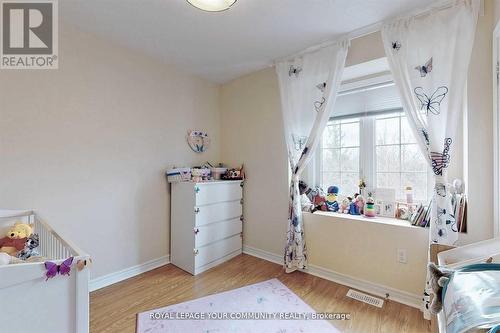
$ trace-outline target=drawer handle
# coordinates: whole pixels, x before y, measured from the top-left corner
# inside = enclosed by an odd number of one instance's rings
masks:
[[[240,217],[240,221],[243,222],[244,221],[244,217],[242,214]]]
[[[193,252],[196,256],[199,252],[199,250],[197,249],[193,249]]]
[[[195,235],[199,233],[199,228],[194,228],[194,233]]]
[[[199,207],[195,207],[194,211],[196,214],[200,212],[200,208]]]
[[[243,199],[240,199],[240,204],[243,205],[244,201]]]
[[[244,188],[242,187],[244,187],[244,182],[240,182],[240,187]]]
[[[199,186],[195,186],[194,188],[195,194],[197,194],[201,191],[200,190]]]

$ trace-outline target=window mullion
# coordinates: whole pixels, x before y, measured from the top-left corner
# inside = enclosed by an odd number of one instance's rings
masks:
[[[375,139],[375,121],[374,117],[368,116],[362,118],[362,124],[360,132],[360,140],[361,144],[360,151],[360,160],[362,161],[361,172],[360,176],[364,178],[366,183],[368,187],[372,188],[376,187],[375,166],[375,145],[374,147]]]

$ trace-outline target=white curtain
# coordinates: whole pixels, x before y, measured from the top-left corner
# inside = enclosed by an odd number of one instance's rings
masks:
[[[301,174],[309,161],[330,116],[330,111],[334,104],[341,79],[349,44],[349,41],[343,41],[303,55],[276,63],[276,69],[279,81],[285,134],[292,176],[290,188],[290,200],[287,239],[284,257],[284,263],[287,273],[298,269],[307,268],[307,253],[306,249],[298,183]]]
[[[456,148],[456,135],[460,118],[463,114],[463,103],[466,92],[466,82],[480,4],[478,0],[460,0],[452,2],[447,8],[435,9],[421,16],[401,19],[385,24],[382,28],[382,34],[386,55],[408,119],[411,127],[422,151],[426,156],[434,174],[434,191],[431,211],[430,242],[451,245],[458,241],[458,230],[452,207],[451,196],[447,180],[447,169]]]
[[[456,145],[456,134],[459,121],[463,114],[463,105],[468,69],[474,38],[479,8],[479,0],[458,0],[446,9],[436,9],[421,17],[401,19],[383,26],[382,31],[383,42],[395,83],[398,88],[407,117],[421,148],[428,160],[435,176],[435,186],[431,224],[431,242],[452,245],[458,240],[458,233],[455,219],[452,214],[450,194],[447,188],[447,176],[446,172]]]

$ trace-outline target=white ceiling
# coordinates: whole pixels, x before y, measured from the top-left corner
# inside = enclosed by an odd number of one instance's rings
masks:
[[[123,45],[138,50],[214,82],[223,83],[242,75],[268,66],[273,60],[352,31],[430,4],[436,0],[239,0],[230,10],[217,13],[209,13],[195,9],[184,0],[64,0],[59,2],[61,19],[85,31],[97,34]]]

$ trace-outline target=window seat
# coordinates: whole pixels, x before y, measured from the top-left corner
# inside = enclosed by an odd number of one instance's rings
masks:
[[[387,225],[402,227],[408,228],[421,229],[428,232],[429,228],[425,228],[417,226],[412,225],[409,221],[388,217],[383,217],[379,216],[373,217],[366,217],[363,215],[355,215],[343,214],[335,212],[316,211],[315,213],[304,212],[304,214],[320,215],[334,218],[334,219],[350,221],[360,221],[366,223],[373,223]]]

